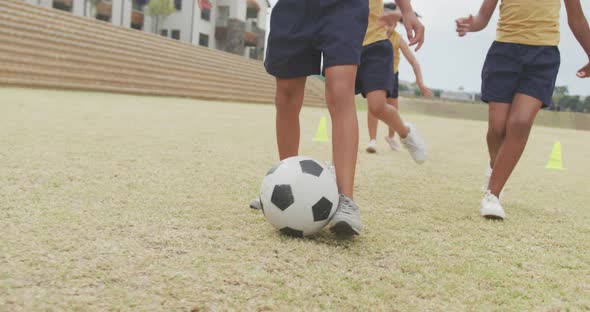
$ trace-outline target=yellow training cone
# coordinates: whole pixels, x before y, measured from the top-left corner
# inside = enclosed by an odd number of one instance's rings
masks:
[[[565,169],[563,168],[562,157],[562,147],[560,142],[555,142],[551,155],[546,167],[548,169],[561,170]]]
[[[323,116],[320,120],[320,121],[316,135],[314,139],[312,140],[315,142],[328,142],[329,140],[328,135],[327,122],[327,118]]]

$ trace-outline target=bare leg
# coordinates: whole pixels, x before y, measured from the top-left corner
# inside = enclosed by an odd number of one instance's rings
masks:
[[[353,199],[353,190],[358,148],[359,134],[354,92],[357,65],[344,65],[342,66],[335,66],[327,68],[325,73],[326,79],[326,99],[332,122],[333,148],[333,159],[336,172],[337,182],[340,193]]]
[[[367,93],[367,100],[370,112],[380,120],[386,123],[389,127],[394,129],[399,133],[401,138],[406,138],[408,134],[408,129],[403,122],[400,115],[395,107],[386,103],[386,92],[383,90],[378,90]]]
[[[497,154],[505,138],[506,132],[506,126],[508,118],[510,112],[511,104],[506,103],[489,102],[489,117],[487,137],[487,142],[490,159],[490,167],[493,168],[494,163],[496,159]]]
[[[398,98],[388,98],[387,100],[387,104],[394,106],[398,112],[399,114],[399,103]],[[390,127],[389,128],[388,136],[391,138],[393,138],[394,137],[396,132],[394,128]]]
[[[378,123],[378,118],[373,115],[369,110],[367,113],[367,118],[369,134],[371,140],[376,140],[377,135]]]
[[[306,77],[291,79],[277,79],[276,104],[276,132],[279,155],[281,160],[298,155],[300,139],[300,132],[299,115],[303,102]]]
[[[516,94],[510,110],[506,126],[506,136],[496,155],[489,187],[492,194],[498,196],[505,185],[511,174],[518,162],[524,150],[535,118],[542,105],[538,99],[522,94]]]

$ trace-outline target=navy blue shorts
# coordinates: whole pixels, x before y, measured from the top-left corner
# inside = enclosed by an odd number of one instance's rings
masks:
[[[285,79],[302,77],[320,74],[320,66],[323,53],[324,68],[341,65],[358,65],[360,61],[361,49],[368,23],[369,7],[367,0],[279,0],[271,12],[271,26],[267,46],[267,52],[265,60],[265,67],[268,73],[276,77]]]
[[[394,74],[394,78],[393,91],[390,97],[388,98],[392,98],[395,99],[399,98],[399,72],[397,72]]]
[[[357,71],[355,90],[356,94],[362,94],[364,98],[370,92],[378,90],[383,90],[387,92],[387,97],[391,97],[394,93],[393,48],[390,40],[383,40],[367,45],[362,48],[361,61]]]
[[[543,104],[543,108],[551,105],[557,76],[560,66],[560,53],[557,46],[535,46],[520,44],[499,42],[495,41],[489,51],[482,72],[482,101],[489,102],[512,103],[516,93],[524,94],[539,99]]]

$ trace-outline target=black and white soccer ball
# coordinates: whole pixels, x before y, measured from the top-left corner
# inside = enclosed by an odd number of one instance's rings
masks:
[[[337,208],[339,197],[336,181],[332,173],[318,162],[308,157],[297,156],[282,161],[270,169],[261,184],[260,198],[262,205],[263,212],[266,218],[275,228],[288,235],[300,237],[313,235],[320,231],[332,218]]]

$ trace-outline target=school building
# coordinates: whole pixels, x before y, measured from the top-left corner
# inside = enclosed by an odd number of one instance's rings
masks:
[[[216,0],[213,9],[200,10],[196,0],[171,0],[176,11],[166,18],[158,18],[150,15],[148,8],[149,0],[24,0],[25,2],[70,12],[75,15],[98,19],[117,26],[128,27],[154,33],[167,37],[196,45],[203,46],[245,56],[254,59],[262,59],[264,54],[265,34],[269,4],[266,0]]]

